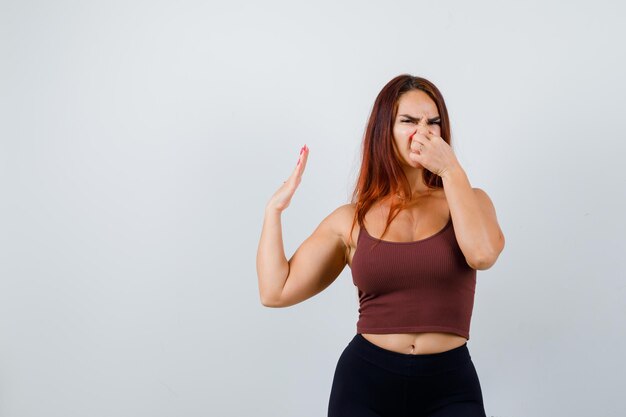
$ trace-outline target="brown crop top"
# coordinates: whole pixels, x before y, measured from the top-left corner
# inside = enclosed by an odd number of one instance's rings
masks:
[[[371,236],[361,225],[351,267],[354,285],[358,288],[359,304],[359,318],[357,324],[357,333],[371,333],[380,334],[414,332],[448,332],[462,336],[469,340],[470,323],[473,309],[476,280],[476,270],[468,265],[456,239],[451,217],[444,228],[429,237],[414,242],[395,242],[380,240]]]

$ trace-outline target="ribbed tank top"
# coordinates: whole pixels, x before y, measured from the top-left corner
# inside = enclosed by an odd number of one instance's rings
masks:
[[[369,333],[380,334],[414,332],[448,332],[462,336],[469,340],[469,334],[476,283],[476,270],[468,265],[456,239],[451,216],[446,226],[435,234],[421,240],[409,242],[395,242],[380,240],[371,236],[361,225],[351,267],[353,282],[358,289],[359,303],[359,318],[357,324],[357,333]]]

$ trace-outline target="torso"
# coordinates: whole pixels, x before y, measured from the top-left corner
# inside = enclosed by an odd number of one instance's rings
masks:
[[[389,203],[375,203],[366,214],[364,219],[365,227],[370,235],[387,241],[400,242],[410,242],[420,240],[433,235],[442,229],[449,219],[449,210],[446,198],[443,190],[439,189],[411,204],[409,208],[402,211],[393,219],[384,236],[382,236],[389,210]],[[372,343],[382,348],[392,351],[407,354],[420,354],[439,353],[461,346],[468,340],[464,337],[452,333],[432,332],[415,333],[377,334],[362,333],[363,337]],[[356,249],[358,235],[360,228],[357,222],[353,230],[348,257],[348,265],[352,268],[352,259]],[[348,243],[348,235],[352,222],[351,218],[345,230],[344,242]]]

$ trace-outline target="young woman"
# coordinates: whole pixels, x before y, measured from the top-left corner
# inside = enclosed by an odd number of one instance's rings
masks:
[[[503,249],[505,241],[491,200],[485,191],[473,187],[451,148],[450,124],[444,99],[436,86],[424,78],[403,74],[388,82],[376,98],[363,141],[361,170],[350,204],[342,205],[329,214],[299,247],[288,262],[284,254],[280,215],[288,206],[301,180],[309,154],[309,148],[303,145],[297,165],[291,175],[267,203],[257,256],[258,285],[262,304],[269,307],[287,307],[305,300],[328,288],[348,263],[358,292],[360,306],[356,334],[343,351],[336,366],[328,407],[328,417],[411,416],[438,417],[485,417],[481,385],[467,346],[476,282],[476,271],[491,268]]]

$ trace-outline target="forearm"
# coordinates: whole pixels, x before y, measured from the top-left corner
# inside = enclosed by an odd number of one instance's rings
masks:
[[[260,297],[263,304],[269,304],[278,299],[283,289],[289,273],[289,264],[284,252],[282,233],[281,216],[281,211],[273,209],[266,208],[263,225],[258,248],[256,262]]]
[[[477,197],[463,168],[458,164],[446,172],[442,177],[445,193],[450,210],[458,244],[470,265],[474,268],[480,268],[483,263],[490,258],[493,251],[488,225],[488,219],[482,211]]]

